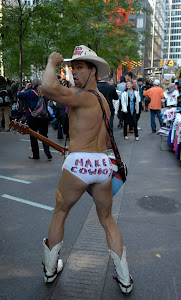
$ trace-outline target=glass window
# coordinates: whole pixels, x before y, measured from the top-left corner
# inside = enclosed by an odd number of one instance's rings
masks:
[[[137,21],[137,28],[143,28],[143,18],[138,18]]]

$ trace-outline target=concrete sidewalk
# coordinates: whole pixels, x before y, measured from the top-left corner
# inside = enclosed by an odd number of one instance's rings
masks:
[[[134,280],[134,288],[129,298],[135,300],[177,300],[181,299],[181,278],[180,274],[181,248],[180,230],[181,224],[181,162],[177,160],[173,152],[169,151],[162,151],[160,148],[161,140],[160,136],[152,133],[150,125],[150,116],[149,112],[143,112],[139,121],[139,132],[140,142],[135,141],[134,134],[128,134],[129,140],[124,141],[122,129],[117,129],[117,119],[115,116],[115,127],[114,134],[121,155],[124,159],[128,167],[128,176],[127,181],[114,198],[113,209],[113,215],[123,236],[124,244],[126,245],[130,271]],[[63,271],[56,282],[54,291],[49,299],[53,300],[62,299],[93,299],[97,300],[120,299],[125,299],[113,277],[115,273],[112,262],[108,254],[108,250],[104,233],[98,221],[94,204],[93,203],[89,213],[67,260]],[[90,197],[88,194],[84,194],[84,201]]]
[[[47,234],[53,211],[47,210],[2,197],[6,194],[35,203],[45,205],[53,209],[55,202],[55,193],[63,162],[63,158],[54,150],[52,162],[48,162],[42,149],[39,161],[29,160],[28,155],[31,150],[30,147],[29,136],[22,137],[18,134],[1,132],[0,175],[7,177],[0,180],[1,200],[0,263],[0,298],[8,300],[65,300],[69,299],[108,300],[126,299],[113,277],[115,272],[108,250],[105,234],[98,220],[94,203],[88,193],[85,193],[72,209],[69,214],[65,226],[64,244],[61,253],[61,257],[64,262],[64,270],[52,284],[46,285],[43,281],[43,267],[40,263],[43,259],[43,250],[42,241]],[[181,163],[172,151],[164,151],[160,150],[161,140],[160,136],[151,132],[149,112],[143,112],[139,121],[139,133],[140,141],[135,141],[134,133],[128,133],[129,140],[123,140],[123,129],[116,128],[118,121],[116,115],[114,123],[114,134],[120,153],[128,167],[128,174],[127,181],[113,199],[113,215],[122,234],[124,243],[126,247],[130,270],[134,283],[134,287],[129,299],[136,300],[181,300],[181,294],[181,240],[180,236],[181,220]],[[57,132],[49,126],[49,138],[56,142]],[[29,180],[31,184],[19,183],[8,179]],[[61,142],[62,147],[65,142]]]

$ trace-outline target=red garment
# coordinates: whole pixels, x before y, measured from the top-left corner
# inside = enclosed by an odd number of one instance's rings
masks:
[[[154,87],[149,89],[143,93],[143,96],[148,96],[151,100],[149,106],[150,109],[157,110],[161,110],[162,108],[162,104],[161,99],[165,98],[164,97],[164,94],[163,89],[158,86],[154,86]]]

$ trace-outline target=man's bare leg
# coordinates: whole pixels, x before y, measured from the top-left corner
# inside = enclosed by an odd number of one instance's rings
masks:
[[[88,186],[85,182],[82,181],[78,178],[65,169],[63,169],[61,177],[59,181],[56,193],[56,204],[55,209],[52,220],[50,224],[48,235],[49,246],[50,250],[54,247],[53,246],[57,244],[63,240],[64,232],[64,224],[67,216],[70,210],[74,205],[80,198],[85,191],[87,190]]]
[[[56,195],[56,205],[52,220],[49,228],[48,239],[43,239],[44,257],[45,260],[44,265],[44,280],[46,283],[50,283],[54,281],[58,274],[63,268],[63,261],[59,258],[61,249],[63,244],[64,228],[64,224],[69,211],[87,189],[88,185],[64,169],[57,188]]]
[[[109,252],[112,258],[117,275],[116,279],[119,284],[120,288],[123,293],[128,295],[131,293],[133,286],[133,281],[130,275],[126,255],[126,249],[123,245],[122,238],[117,226],[114,221],[111,213],[112,203],[112,179],[104,183],[100,184],[94,184],[92,187],[92,194],[95,202],[98,215],[100,221],[105,231],[108,245],[109,247]]]
[[[112,208],[112,179],[110,179],[110,180],[104,183],[100,184],[94,184],[92,187],[92,193],[96,206],[97,213],[100,221],[105,231],[108,245],[110,249],[117,253],[118,256],[121,257],[123,249],[123,243],[121,235],[115,222],[112,216],[111,210]]]

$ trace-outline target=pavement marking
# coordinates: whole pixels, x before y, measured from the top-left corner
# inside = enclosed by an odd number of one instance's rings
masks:
[[[55,150],[51,150],[50,148],[50,152],[59,153],[59,151]],[[44,149],[39,148],[40,151],[44,151]],[[31,148],[32,147],[28,148],[31,149]]]
[[[50,152],[59,153],[59,151],[55,150],[51,150],[50,148]],[[30,140],[25,139],[21,139],[21,141],[30,142]],[[43,142],[39,141],[37,142],[40,144]],[[44,149],[39,149],[40,151],[44,151]],[[31,147],[28,148],[31,149]]]
[[[31,184],[31,182],[30,181],[20,180],[22,179],[17,179],[12,177],[8,177],[0,175],[0,178],[12,181],[14,181],[27,184]]]
[[[54,208],[49,206],[43,205],[39,203],[34,202],[20,198],[15,197],[10,195],[4,194],[0,196],[11,200],[12,200],[23,203],[29,205],[45,209],[46,210],[50,210],[51,212]]]
[[[30,139],[19,139],[22,141],[26,142],[30,142]],[[38,141],[39,144],[42,142]]]
[[[28,139],[19,139],[22,141],[30,142],[30,140]]]

